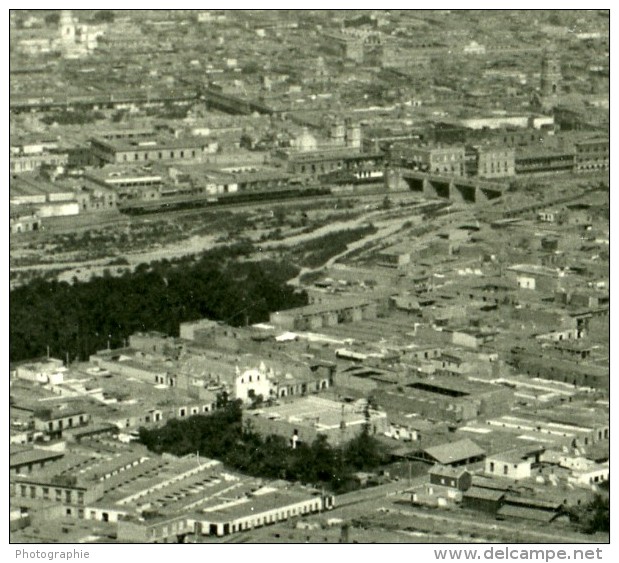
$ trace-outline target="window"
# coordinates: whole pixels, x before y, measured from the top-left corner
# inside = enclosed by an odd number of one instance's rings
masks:
[[[60,489],[55,489],[55,500],[59,502],[62,500],[62,490]]]
[[[504,475],[507,475],[509,470],[508,471],[508,466],[506,465],[504,465],[503,471]]]

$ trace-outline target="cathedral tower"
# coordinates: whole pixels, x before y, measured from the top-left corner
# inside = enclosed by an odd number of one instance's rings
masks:
[[[562,80],[560,59],[555,49],[545,49],[544,56],[542,61],[541,78],[541,95],[544,97],[554,96],[559,94],[561,89],[561,80]]]

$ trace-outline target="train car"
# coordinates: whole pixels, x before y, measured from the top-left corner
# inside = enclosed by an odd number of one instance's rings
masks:
[[[121,212],[128,215],[139,215],[172,211],[178,211],[229,205],[237,205],[254,202],[258,203],[283,201],[297,198],[327,196],[332,194],[331,188],[315,185],[311,186],[284,187],[272,189],[265,191],[241,192],[222,194],[215,196],[173,196],[153,201],[140,201],[126,202],[118,207]]]

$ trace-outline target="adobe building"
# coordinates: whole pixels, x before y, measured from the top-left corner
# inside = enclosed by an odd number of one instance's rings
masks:
[[[502,477],[517,480],[529,478],[532,476],[532,470],[540,465],[540,458],[546,448],[539,446],[526,446],[502,452],[488,456],[485,461],[485,473],[491,475],[498,475]]]
[[[472,485],[472,474],[464,468],[438,465],[436,465],[429,471],[430,481],[431,485],[456,489],[462,492],[467,491]]]
[[[289,330],[315,330],[325,326],[335,326],[342,323],[348,323],[365,319],[373,319],[377,317],[377,303],[364,299],[351,297],[334,300],[328,303],[320,303],[297,308],[279,311],[270,314],[269,322],[279,328]]]

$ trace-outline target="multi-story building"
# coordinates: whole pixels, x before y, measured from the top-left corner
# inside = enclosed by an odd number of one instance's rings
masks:
[[[575,172],[584,172],[609,171],[609,139],[606,137],[601,137],[585,140],[575,143],[576,154],[574,160],[574,166]]]
[[[36,231],[40,229],[41,225],[41,219],[35,211],[26,206],[24,208],[20,208],[20,206],[14,206],[10,208],[10,230],[11,234],[15,234]]]
[[[160,137],[149,139],[137,140],[124,139],[106,140],[98,138],[91,139],[91,148],[94,157],[99,163],[132,164],[165,161],[201,161],[203,156],[210,142],[202,138],[171,139]]]
[[[572,172],[574,169],[574,151],[567,149],[543,149],[540,147],[532,147],[518,151],[515,158],[515,174],[517,175],[559,173]]]
[[[88,425],[90,418],[90,414],[81,409],[40,409],[34,412],[34,425],[36,430],[40,430],[52,436],[56,436],[61,437],[63,430]]]
[[[416,170],[438,174],[452,176],[465,176],[465,148],[461,145],[455,145],[453,146],[428,146],[394,147],[391,153],[391,159],[393,164]]]
[[[515,176],[515,151],[513,148],[480,146],[475,148],[477,159],[477,175],[484,178],[498,178]]]
[[[164,186],[164,179],[161,173],[140,167],[126,167],[115,165],[111,165],[101,169],[96,169],[89,171],[85,178],[93,184],[105,186],[113,189],[117,196],[118,200],[122,202],[128,200],[141,200],[148,201],[160,199]]]
[[[64,475],[56,473],[53,467],[38,470],[29,475],[16,475],[12,481],[12,488],[17,502],[21,499],[38,499],[57,503],[62,505],[64,514],[68,516],[76,516],[81,519],[84,514],[84,507],[102,498],[104,493],[104,485],[101,481],[79,479],[71,474]]]

